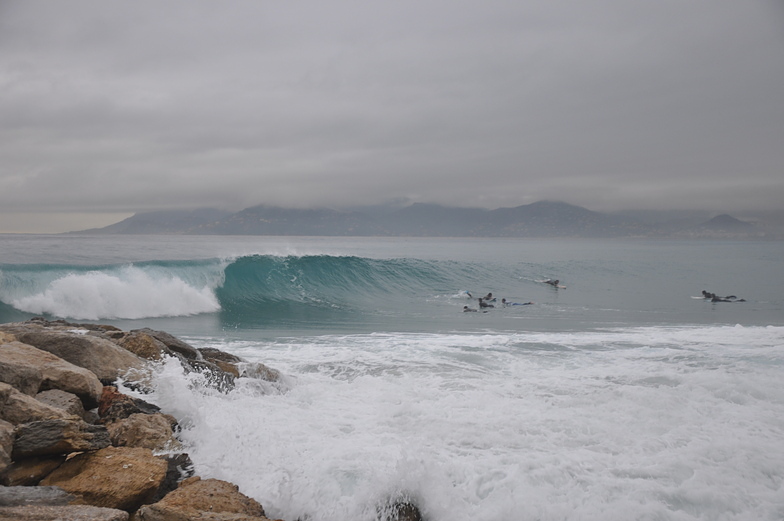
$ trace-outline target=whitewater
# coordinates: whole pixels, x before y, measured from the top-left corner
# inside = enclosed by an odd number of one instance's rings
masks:
[[[784,288],[782,243],[461,239],[391,239],[353,238],[0,236],[0,322],[10,322],[36,316],[113,324],[124,329],[147,327],[165,330],[198,347],[215,347],[278,369],[285,377],[276,384],[242,379],[229,394],[215,392],[170,360],[158,369],[154,393],[141,396],[175,415],[183,425],[182,438],[200,476],[229,480],[263,504],[269,518],[320,520],[379,520],[379,506],[392,500],[413,500],[427,520],[784,520]],[[744,298],[745,302],[713,303],[695,297],[703,290]],[[496,295],[495,307],[463,314],[463,306],[479,309],[477,295]],[[537,281],[558,277],[566,289],[556,289]],[[501,307],[500,298],[532,305]]]

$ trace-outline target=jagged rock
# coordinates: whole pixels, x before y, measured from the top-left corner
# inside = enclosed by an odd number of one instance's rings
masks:
[[[142,328],[144,329],[133,330],[129,333],[143,333],[149,335],[162,343],[170,350],[188,360],[200,360],[202,357],[197,349],[182,341],[170,334],[162,331],[158,331],[147,328]]]
[[[35,397],[38,401],[50,406],[63,410],[67,413],[84,419],[85,415],[85,410],[82,402],[79,397],[71,393],[57,389],[39,392]]]
[[[213,362],[221,361],[235,364],[238,363],[243,362],[242,358],[237,356],[220,350],[215,348],[199,348],[198,350],[201,354],[204,359]]]
[[[48,419],[78,419],[74,416],[61,409],[43,403],[32,397],[22,393],[9,385],[4,383],[0,383],[0,419],[15,425]]]
[[[202,360],[189,360],[182,364],[186,373],[197,372],[205,376],[206,380],[205,384],[215,388],[222,392],[227,392],[234,388],[235,382],[235,377],[232,373],[224,371],[214,363]]]
[[[240,493],[237,486],[227,482],[215,479],[202,480],[196,476],[183,481],[177,489],[167,495],[159,502],[142,507],[137,514],[140,521],[177,521],[194,519],[235,520],[267,520],[262,505],[251,498]]]
[[[108,339],[97,336],[85,334],[77,330],[60,329],[47,327],[48,323],[28,321],[24,323],[6,324],[1,326],[4,330],[12,333],[19,341],[55,355],[79,367],[87,369],[95,374],[99,379],[112,380],[124,375],[130,370],[141,370],[145,368],[146,361]]]
[[[157,456],[167,461],[167,469],[166,476],[155,496],[152,498],[151,503],[158,502],[171,491],[175,490],[182,481],[193,476],[194,472],[193,463],[187,453],[179,453],[163,456]]]
[[[64,506],[34,506],[0,507],[0,521],[128,521],[130,514],[121,510],[84,505],[68,505]]]
[[[129,396],[119,392],[115,386],[105,386],[98,407],[98,414],[101,423],[106,424],[127,418],[133,414],[155,414],[160,412],[160,408],[143,400]]]
[[[124,419],[106,425],[113,446],[119,447],[123,446],[142,447],[154,450],[169,450],[180,446],[179,441],[175,439],[173,429],[177,423],[175,417],[158,413],[152,414],[135,413]]]
[[[161,360],[165,354],[169,354],[170,351],[164,343],[145,332],[140,330],[136,330],[128,333],[120,338],[116,339],[117,344],[142,358],[149,360]]]
[[[83,451],[92,451],[108,447],[110,443],[108,432],[104,426],[88,424],[80,419],[67,420],[59,419],[50,419],[18,425],[11,459],[17,460],[31,457],[52,455]]]
[[[240,376],[272,382],[279,382],[281,379],[281,373],[275,369],[269,367],[261,363],[250,362],[240,363],[239,366]]]
[[[377,521],[423,521],[423,518],[418,507],[408,499],[399,499],[395,500],[391,500],[381,505],[377,509]]]
[[[29,487],[13,486],[11,487],[0,487],[0,506],[5,507],[10,507],[30,505],[47,505],[51,506],[60,505],[66,505],[77,498],[58,487],[51,486],[37,487]]]
[[[75,365],[49,352],[21,342],[16,341],[0,345],[0,381],[11,384],[22,392],[33,396],[40,391],[58,389],[78,395],[87,409],[95,406],[100,395],[101,387],[99,380],[92,372],[80,366]]]
[[[40,481],[61,465],[66,459],[67,455],[57,455],[46,458],[34,458],[26,459],[14,462],[0,473],[0,483],[4,486],[33,486],[38,485]]]
[[[41,485],[54,485],[81,497],[75,503],[133,511],[154,497],[166,475],[167,462],[154,456],[151,450],[137,447],[108,447],[95,452],[79,454],[70,459],[42,481]]]
[[[0,472],[1,472],[12,463],[11,457],[13,446],[15,426],[14,425],[4,420],[0,420]]]

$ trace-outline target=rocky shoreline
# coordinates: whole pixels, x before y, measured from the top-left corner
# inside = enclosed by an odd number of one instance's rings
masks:
[[[261,504],[240,492],[235,484],[193,475],[193,465],[177,439],[177,419],[160,410],[157,406],[119,392],[115,384],[118,378],[143,390],[153,365],[168,356],[178,359],[186,372],[197,371],[205,375],[210,385],[225,392],[232,388],[236,378],[245,377],[276,381],[281,374],[261,364],[248,363],[235,356],[213,349],[197,349],[164,332],[147,329],[124,331],[112,326],[37,319],[0,325],[0,520],[161,521],[209,520],[220,521],[267,521]]]

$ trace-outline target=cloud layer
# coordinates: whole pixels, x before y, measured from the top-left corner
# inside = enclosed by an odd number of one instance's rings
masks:
[[[784,8],[774,0],[714,0],[638,2],[462,1],[337,2],[203,1],[132,2],[8,0],[0,4],[0,203],[3,212],[108,213],[211,206],[235,209],[262,203],[290,206],[342,206],[402,201],[494,208],[554,198],[598,210],[631,208],[778,209],[784,197]]]

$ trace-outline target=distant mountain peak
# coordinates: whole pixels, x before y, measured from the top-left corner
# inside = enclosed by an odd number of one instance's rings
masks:
[[[738,219],[728,214],[719,214],[701,225],[706,228],[717,229],[746,229],[753,226],[752,224]]]

